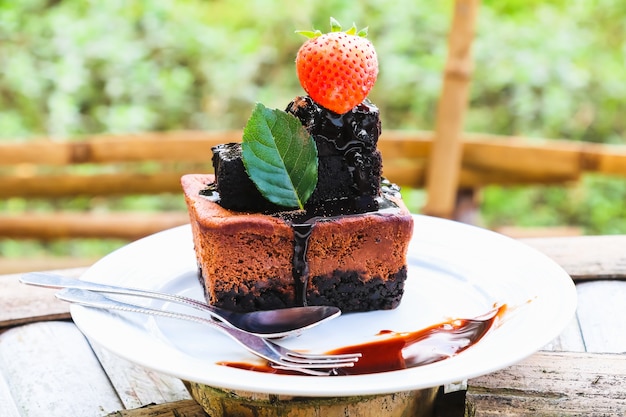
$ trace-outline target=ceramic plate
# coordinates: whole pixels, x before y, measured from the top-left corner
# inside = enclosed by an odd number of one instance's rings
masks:
[[[182,379],[228,389],[300,396],[342,396],[380,394],[434,387],[486,374],[513,364],[540,349],[558,335],[572,319],[576,306],[576,289],[570,277],[550,259],[520,242],[486,230],[450,221],[423,216],[415,216],[414,235],[408,254],[408,277],[405,294],[400,307],[391,311],[345,314],[306,332],[300,336],[280,341],[287,347],[321,352],[340,347],[374,340],[380,330],[413,331],[453,318],[472,317],[485,313],[496,304],[506,304],[510,308],[503,321],[476,344],[455,356],[439,362],[403,370],[364,375],[324,377],[277,375],[220,366],[218,361],[257,363],[256,358],[220,332],[202,325],[165,318],[156,318],[137,314],[102,311],[73,305],[71,310],[74,321],[89,338],[118,355],[138,364]],[[190,227],[182,226],[153,235],[128,245],[103,258],[88,270],[81,279],[169,292],[202,299],[202,291],[198,279]],[[140,304],[163,307],[163,302],[137,299]],[[185,308],[169,304],[164,307],[181,310]]]

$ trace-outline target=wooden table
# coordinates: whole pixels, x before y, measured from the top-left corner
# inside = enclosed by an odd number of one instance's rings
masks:
[[[440,395],[436,405],[437,416],[626,416],[626,289],[626,236],[619,236],[525,239],[526,243],[545,253],[562,266],[577,283],[579,302],[576,317],[560,336],[542,350],[518,364],[494,373],[468,381],[467,389]],[[19,284],[17,275],[0,276],[0,417],[47,416],[81,417],[98,416],[148,416],[207,417],[206,413],[191,397],[184,383],[178,379],[156,373],[116,357],[105,350],[90,344],[71,321],[67,304],[57,301],[53,296],[54,290],[31,287]],[[61,271],[66,275],[79,277],[83,269]]]

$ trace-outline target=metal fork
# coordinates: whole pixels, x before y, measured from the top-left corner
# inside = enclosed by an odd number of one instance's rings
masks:
[[[208,325],[227,334],[250,352],[268,361],[278,368],[290,370],[312,375],[331,375],[334,369],[353,366],[361,356],[361,353],[336,355],[324,354],[309,354],[288,349],[264,338],[222,324],[212,319],[165,310],[156,309],[111,299],[100,294],[86,290],[65,288],[55,294],[59,299],[89,307],[139,313],[186,320]]]

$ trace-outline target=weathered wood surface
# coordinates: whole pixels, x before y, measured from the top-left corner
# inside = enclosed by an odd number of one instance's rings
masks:
[[[382,413],[389,417],[433,417],[434,402],[438,391],[437,387],[421,390],[378,395],[322,398],[307,398],[279,395],[260,394],[242,391],[220,389],[196,383],[189,383],[190,391],[193,397],[201,404],[211,417],[277,417],[281,416],[298,417],[341,417],[348,416],[371,417],[379,417]]]
[[[479,417],[503,416],[626,416],[626,392],[623,388],[626,384],[626,320],[626,280],[626,236],[592,236],[571,238],[529,239],[524,241],[554,259],[576,280],[581,280],[577,285],[578,303],[576,315],[570,325],[553,341],[544,348],[553,352],[542,351],[511,367],[469,381],[469,389],[467,393],[467,415]]]
[[[181,380],[170,376],[160,374],[154,371],[144,368],[117,356],[97,345],[91,346],[102,367],[114,387],[121,401],[126,409],[140,408],[148,404],[174,402],[192,399],[189,393]]]
[[[564,237],[552,238],[541,238],[523,239],[522,241],[547,255],[566,270],[569,275],[576,281],[606,279],[626,279],[626,235],[613,235],[611,236],[584,236],[573,238]]]
[[[626,281],[591,281],[578,284],[577,289],[579,299],[576,318],[579,324],[586,351],[595,352],[626,353]]]
[[[0,370],[9,387],[9,392],[2,394],[20,412],[14,416],[43,416],[47,415],[97,417],[123,408],[121,401],[83,335],[72,322],[45,322],[16,327],[0,335]]]
[[[0,411],[4,407],[20,410],[18,414],[0,414],[4,417],[61,416],[97,417],[126,408],[135,408],[154,403],[165,403],[191,399],[181,380],[159,374],[128,363],[96,348],[97,356],[89,343],[73,323],[69,322],[46,322],[34,323],[10,329],[0,335],[0,380],[7,380],[8,391],[0,387],[0,399],[7,400],[0,403]]]
[[[503,370],[469,381],[467,400],[468,415],[477,417],[500,416],[538,417],[557,416],[626,416],[626,392],[623,387],[626,382],[626,359],[625,355],[560,352],[540,352],[521,362]]]
[[[181,400],[179,401],[161,404],[152,404],[144,406],[140,408],[134,409],[121,410],[113,413],[107,414],[106,417],[214,417],[205,413],[203,408],[194,400]]]
[[[47,320],[70,319],[68,304],[60,301],[53,296],[56,290],[46,288],[24,285],[19,282],[20,274],[14,274],[10,275],[0,275],[0,331],[5,328],[28,323]],[[72,270],[64,270],[59,272],[66,276],[76,278],[80,276],[84,269],[74,269]]]

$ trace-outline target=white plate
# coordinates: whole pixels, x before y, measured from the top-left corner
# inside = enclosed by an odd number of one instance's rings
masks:
[[[380,330],[414,331],[447,319],[480,315],[496,304],[506,303],[512,309],[503,322],[472,347],[451,358],[436,363],[404,370],[374,374],[334,377],[295,376],[268,374],[218,365],[220,361],[256,363],[256,358],[224,335],[203,325],[130,313],[107,312],[73,305],[71,310],[74,321],[89,338],[118,355],[143,366],[187,380],[230,389],[300,396],[341,396],[382,394],[433,387],[486,374],[513,364],[540,349],[558,335],[572,318],[576,307],[576,291],[572,280],[558,265],[542,254],[521,243],[486,230],[450,221],[415,215],[414,237],[408,250],[409,276],[401,306],[392,311],[347,314],[304,333],[299,337],[280,341],[289,347],[322,351],[372,340]],[[81,279],[166,291],[203,299],[198,281],[190,227],[183,226],[153,235],[128,245],[103,258],[87,271]],[[144,305],[163,305],[158,302],[143,300]]]

